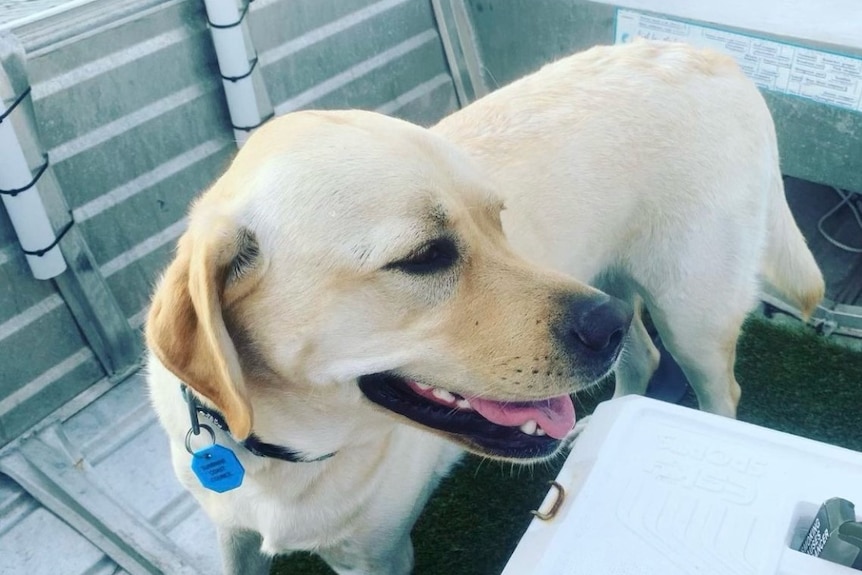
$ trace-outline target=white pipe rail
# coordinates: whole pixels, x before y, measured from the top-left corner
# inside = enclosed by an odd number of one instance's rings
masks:
[[[237,5],[236,0],[205,0],[206,10],[236,141],[240,147],[249,136],[250,132],[268,118],[270,112],[261,110],[269,103],[262,103],[255,90],[254,77],[257,58],[247,39],[247,26],[244,21],[249,12],[250,0],[241,10]]]
[[[14,111],[15,103],[8,110],[0,99],[0,142],[0,190],[5,190],[0,195],[32,273],[36,279],[45,280],[53,278],[64,272],[68,266],[59,248],[56,236],[39,193],[24,152],[13,127],[11,115]],[[49,245],[53,247],[42,253]],[[15,102],[21,101],[20,96]]]

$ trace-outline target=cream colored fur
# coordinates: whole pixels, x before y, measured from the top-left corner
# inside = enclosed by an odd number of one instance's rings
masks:
[[[637,310],[616,370],[618,394],[644,391],[658,357],[639,317],[642,303],[649,309],[666,345],[685,370],[703,409],[734,417],[740,392],[733,374],[734,351],[741,324],[757,298],[761,274],[810,313],[823,295],[823,281],[784,200],[772,119],[757,90],[726,57],[677,45],[644,43],[596,49],[561,60],[459,111],[429,130],[367,112],[301,112],[273,120],[254,134],[225,174],[195,205],[176,257],[155,292],[147,327],[152,400],[170,439],[175,471],[219,527],[226,573],[266,573],[271,554],[303,549],[320,553],[339,574],[406,574],[413,565],[409,531],[434,487],[463,451],[445,436],[410,424],[369,403],[356,388],[357,376],[403,367],[451,390],[511,400],[544,398],[592,385],[591,377],[553,374],[555,358],[544,320],[559,314],[550,297],[558,292],[585,299],[604,297],[588,283],[630,302]],[[182,444],[190,423],[180,380],[226,417],[235,437],[218,432],[218,442],[232,447],[247,469],[241,488],[220,495],[203,489],[189,471],[190,456]],[[464,270],[445,280],[409,278],[384,269],[433,235],[442,224],[464,245]],[[288,445],[312,456],[336,452],[334,457],[318,463],[289,463],[253,456],[235,442],[253,432],[270,442]],[[541,371],[523,363],[523,386],[504,382],[508,367],[494,358],[546,359]],[[448,215],[444,225],[434,218],[441,209]]]

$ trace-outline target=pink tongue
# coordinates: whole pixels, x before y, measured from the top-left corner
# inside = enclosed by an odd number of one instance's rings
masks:
[[[470,403],[474,410],[490,421],[499,425],[514,427],[518,427],[530,420],[535,420],[548,436],[558,439],[562,439],[573,429],[575,422],[575,410],[571,399],[568,395],[539,401],[518,403],[514,402],[509,403],[487,400],[479,398],[469,398]]]

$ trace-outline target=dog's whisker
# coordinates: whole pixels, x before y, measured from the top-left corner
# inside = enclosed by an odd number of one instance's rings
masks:
[[[481,458],[480,456],[478,463],[474,472],[474,478],[478,477],[481,468],[484,463],[491,460],[490,458],[486,456],[482,456]]]

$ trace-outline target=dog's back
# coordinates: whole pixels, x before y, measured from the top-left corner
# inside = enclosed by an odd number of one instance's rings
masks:
[[[823,278],[792,217],[784,197],[773,121],[761,95],[730,57],[680,44],[638,41],[626,46],[598,47],[551,64],[443,120],[434,130],[462,146],[493,178],[507,205],[502,217],[509,240],[522,254],[636,303],[644,299],[674,357],[681,362],[705,409],[733,416],[739,392],[733,377],[732,358],[741,323],[758,298],[760,277],[765,277],[809,314],[823,296]],[[643,342],[639,355],[644,358],[622,385],[625,391],[642,392],[656,356],[651,343]]]

